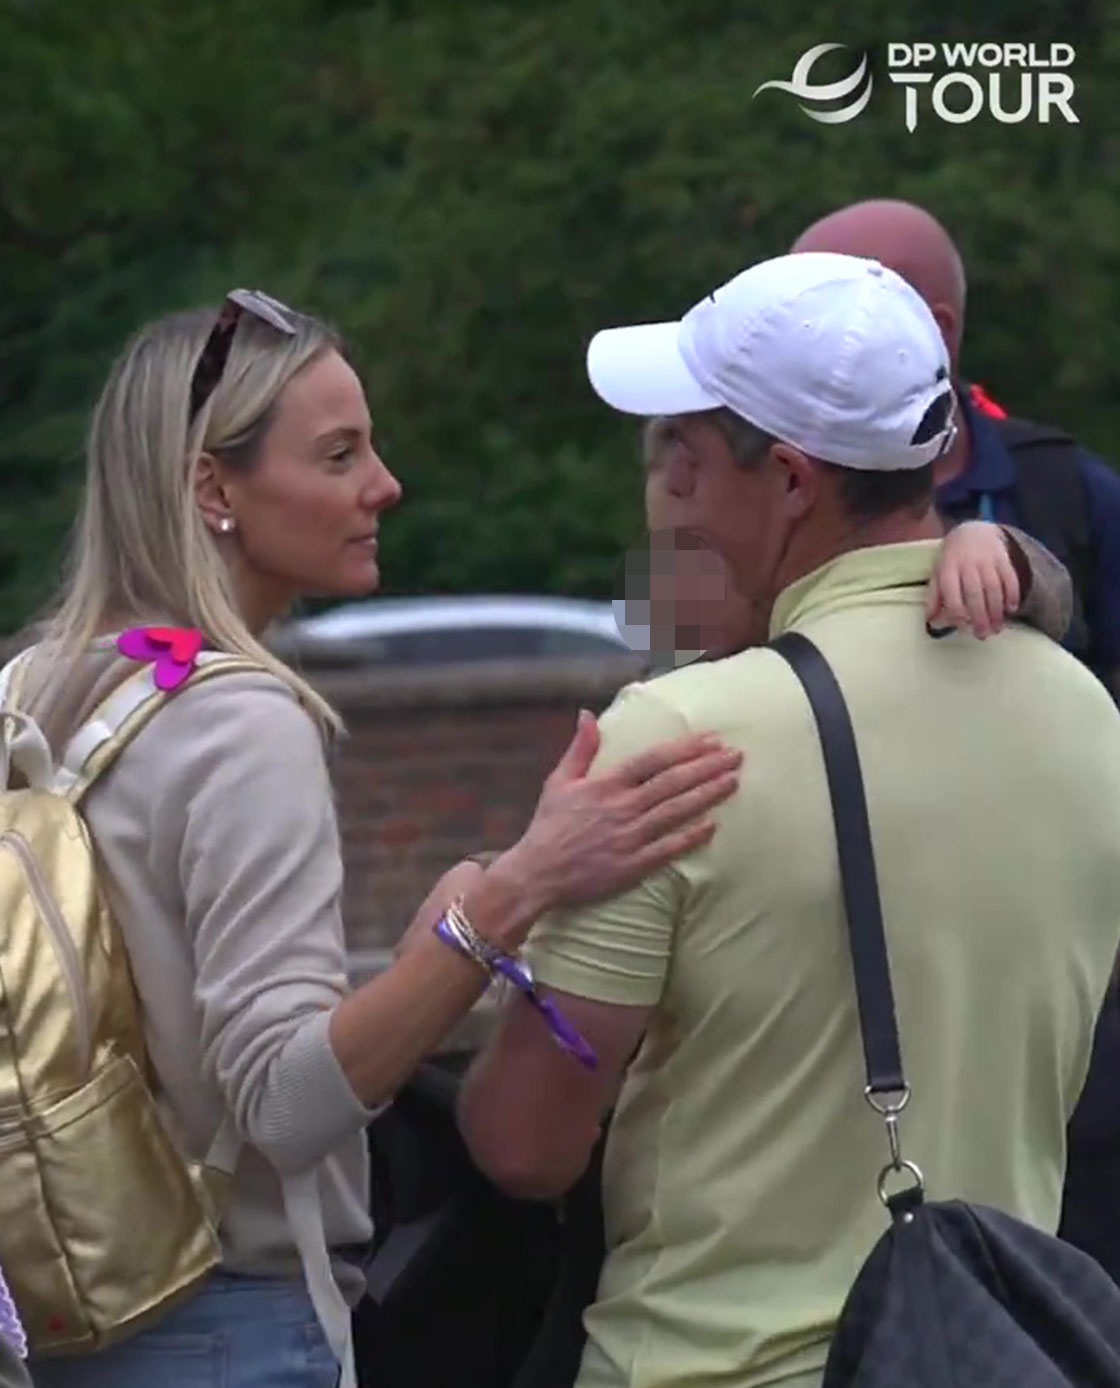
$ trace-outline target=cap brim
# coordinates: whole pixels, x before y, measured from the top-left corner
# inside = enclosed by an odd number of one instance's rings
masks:
[[[646,416],[685,414],[719,407],[722,402],[703,388],[688,369],[678,347],[680,324],[675,321],[609,329],[597,333],[589,345],[587,353],[587,371],[592,387],[607,404],[624,413]]]

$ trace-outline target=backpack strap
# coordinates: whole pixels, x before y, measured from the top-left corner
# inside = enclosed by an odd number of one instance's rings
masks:
[[[48,785],[54,772],[51,751],[38,725],[19,710],[18,705],[20,694],[34,648],[22,652],[0,669],[0,790],[9,788],[11,767],[15,767],[30,786]]]
[[[232,1186],[238,1161],[244,1145],[235,1121],[231,1114],[225,1113],[200,1168],[197,1172],[200,1190],[208,1204],[208,1211],[215,1227],[220,1225]]]
[[[7,663],[0,672],[0,708],[17,706],[21,686],[33,652],[32,648],[20,653]]]
[[[1074,591],[1073,613],[1067,639],[1068,648],[1083,660],[1089,651],[1089,634],[1085,611],[1085,598],[1092,575],[1092,543],[1087,494],[1078,461],[1079,445],[1073,437],[1059,429],[1012,417],[988,420],[1016,462],[1015,496],[1022,528],[1046,546],[1069,571]]]
[[[154,666],[144,666],[114,690],[75,733],[67,744],[55,773],[52,788],[76,806],[166,701],[187,689],[219,675],[242,673],[260,673],[262,666],[250,659],[221,652],[201,652],[195,670],[173,694],[156,687]]]
[[[37,723],[16,708],[0,708],[0,790],[10,789],[11,768],[18,770],[27,786],[37,788],[50,786],[54,775],[54,766],[50,747]]]
[[[321,1327],[339,1365],[338,1388],[357,1388],[351,1309],[338,1286],[331,1265],[317,1173],[312,1170],[281,1176],[281,1183],[285,1212],[301,1262],[308,1293]]]

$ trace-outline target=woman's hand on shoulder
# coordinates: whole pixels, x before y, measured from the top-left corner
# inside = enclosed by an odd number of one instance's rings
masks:
[[[738,789],[742,752],[725,747],[714,735],[691,733],[647,748],[607,771],[592,776],[589,772],[599,747],[598,725],[592,714],[582,711],[574,738],[543,787],[536,811],[526,832],[499,864],[508,872],[511,866],[543,909],[566,908],[601,900],[631,887],[655,871],[708,842],[716,827],[709,813]]]

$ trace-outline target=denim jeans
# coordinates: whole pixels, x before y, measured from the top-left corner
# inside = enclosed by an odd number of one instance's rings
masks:
[[[30,1367],[35,1388],[336,1388],[340,1370],[321,1330],[302,1282],[279,1279],[248,1278],[219,1273],[211,1277],[199,1293],[167,1314],[161,1321],[118,1345],[86,1356],[32,1360]]]

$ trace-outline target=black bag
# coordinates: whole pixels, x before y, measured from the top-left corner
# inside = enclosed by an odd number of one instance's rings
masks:
[[[355,1314],[355,1351],[361,1388],[570,1388],[578,1371],[584,1340],[582,1312],[594,1297],[603,1253],[598,1153],[587,1173],[561,1201],[516,1200],[500,1193],[475,1167],[458,1132],[455,1113],[461,1063],[423,1065],[399,1093],[393,1106],[370,1125],[371,1207],[376,1233],[367,1273],[367,1295]]]
[[[1120,1102],[1116,1099],[1120,1074],[1120,974],[1114,973],[1098,1020],[1088,1074],[1067,1133],[1067,1167],[1059,1236],[1091,1255],[1120,1285]]]
[[[805,636],[789,632],[772,643],[801,680],[817,721],[832,802],[866,1068],[868,1100],[886,1121],[891,1158],[879,1176],[879,1191],[892,1221],[860,1271],[842,1310],[825,1370],[823,1388],[1113,1388],[1120,1388],[1120,1290],[1088,1255],[1004,1213],[962,1201],[926,1202],[919,1168],[901,1155],[896,1122],[909,1096],[903,1071],[866,802],[854,734],[842,693],[826,660]],[[909,1183],[893,1195],[887,1187],[901,1177]]]

